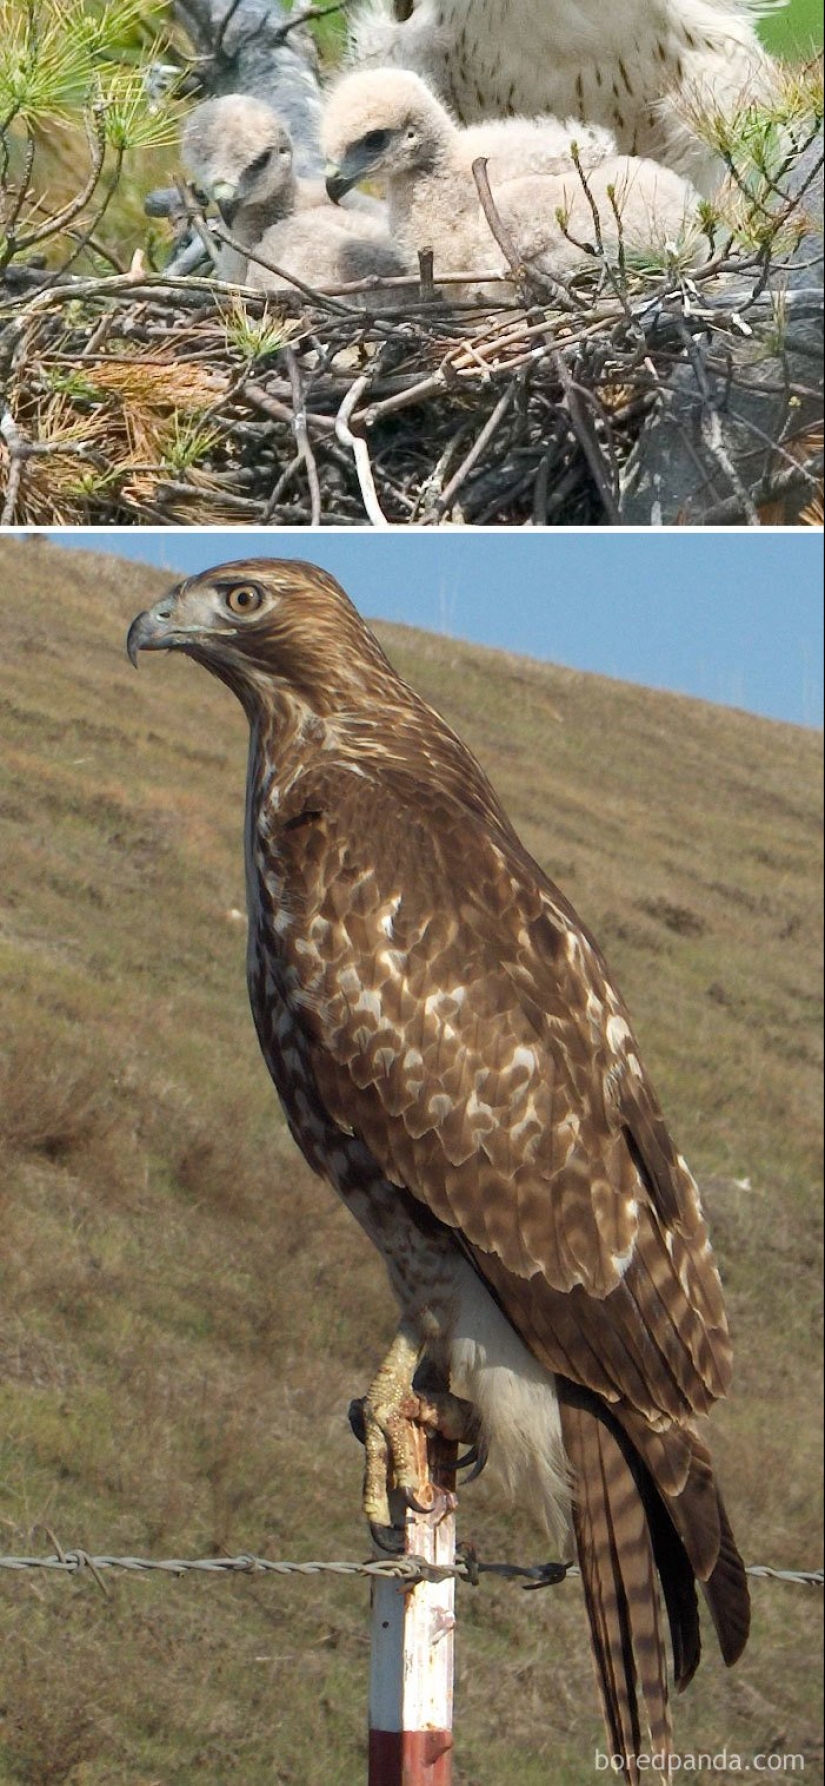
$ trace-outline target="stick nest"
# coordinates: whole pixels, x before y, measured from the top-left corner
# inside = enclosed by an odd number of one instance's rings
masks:
[[[391,281],[324,295],[302,291],[265,299],[207,279],[132,274],[88,279],[10,267],[0,290],[0,370],[7,395],[0,444],[4,525],[323,525],[404,524],[595,525],[619,521],[623,473],[641,429],[653,412],[667,410],[675,367],[688,367],[701,405],[709,392],[748,382],[759,359],[746,313],[768,284],[769,254],[718,257],[697,273],[611,274],[602,266],[563,289],[503,286],[501,306],[449,303],[427,286]],[[778,473],[799,462],[813,484],[817,447],[808,425],[796,435],[792,404],[775,459]],[[719,301],[732,272],[736,298]]]

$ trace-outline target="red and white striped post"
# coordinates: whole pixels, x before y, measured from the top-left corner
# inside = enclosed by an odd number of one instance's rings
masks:
[[[369,1708],[370,1719],[368,1786],[452,1786],[452,1730],[455,1578],[434,1582],[424,1581],[410,1588],[398,1577],[374,1580],[371,1599],[371,1662]],[[436,1436],[426,1442],[433,1505],[427,1511],[405,1510],[404,1554],[449,1567],[455,1563],[456,1524],[454,1487],[456,1446]]]

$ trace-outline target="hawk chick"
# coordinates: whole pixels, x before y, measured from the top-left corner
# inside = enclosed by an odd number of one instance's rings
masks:
[[[267,104],[247,94],[228,94],[199,104],[187,119],[180,144],[184,167],[194,186],[217,205],[225,224],[239,243],[253,250],[271,227],[301,211],[319,211],[330,216],[340,232],[348,228],[358,231],[363,216],[369,219],[367,231],[386,220],[381,204],[361,194],[354,194],[347,211],[334,215],[322,181],[296,177],[293,164],[293,143],[286,125]],[[222,244],[217,268],[221,277],[243,284],[247,271],[247,256]]]
[[[393,241],[380,220],[358,213],[338,219],[331,204],[324,209],[316,208],[304,211],[271,226],[254,246],[257,259],[249,259],[245,282],[251,289],[264,292],[291,289],[291,272],[313,290],[333,289],[370,278],[390,278],[415,271],[412,261]],[[276,272],[261,262],[269,262],[281,271]]]
[[[522,258],[551,273],[563,272],[589,259],[578,243],[591,238],[595,229],[587,194],[569,153],[574,139],[599,213],[604,247],[615,248],[619,238],[618,211],[624,248],[632,253],[683,241],[698,200],[695,191],[677,174],[650,161],[619,155],[608,133],[553,119],[513,119],[460,128],[422,78],[406,70],[357,71],[343,78],[326,101],[321,130],[330,197],[340,200],[360,178],[379,178],[386,184],[390,234],[412,254],[431,247],[436,275],[508,270],[482,211],[471,169],[475,158],[485,156],[496,207]],[[565,214],[566,235],[556,218],[559,210]],[[500,296],[500,287],[472,287]]]

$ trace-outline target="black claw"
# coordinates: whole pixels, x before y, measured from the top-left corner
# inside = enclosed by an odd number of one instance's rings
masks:
[[[523,1572],[535,1578],[525,1581],[521,1584],[525,1591],[531,1591],[556,1585],[563,1581],[572,1567],[572,1563],[549,1562],[543,1565],[539,1565]]]
[[[429,1504],[423,1504],[417,1499],[415,1491],[409,1488],[405,1488],[402,1492],[403,1494],[405,1505],[414,1512],[424,1514],[432,1513],[433,1509],[433,1502],[432,1497]]]
[[[389,1554],[398,1555],[403,1553],[405,1540],[404,1527],[400,1528],[392,1525],[388,1526],[369,1520],[369,1527],[372,1539],[377,1548]]]
[[[488,1461],[489,1452],[487,1443],[481,1438],[456,1460],[455,1467],[456,1471],[468,1468],[468,1473],[463,1479],[464,1484],[472,1482],[482,1473]]]
[[[366,1444],[366,1398],[358,1398],[351,1401],[348,1410],[348,1420],[352,1431],[355,1437],[362,1446]]]

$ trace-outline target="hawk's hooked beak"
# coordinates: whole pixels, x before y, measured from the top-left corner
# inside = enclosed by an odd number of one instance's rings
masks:
[[[337,205],[350,189],[355,182],[345,176],[343,168],[334,163],[327,163],[324,170],[326,190],[330,201]]]
[[[237,183],[218,180],[209,187],[209,195],[217,206],[223,220],[230,229],[234,217],[239,207],[239,196]]]
[[[165,599],[137,616],[129,628],[126,645],[128,656],[133,666],[137,667],[138,651],[168,649],[184,642],[180,633],[170,623],[174,608],[174,601]]]
[[[325,167],[325,183],[328,196],[334,204],[338,204],[348,191],[369,175],[378,157],[365,151],[363,144],[353,144],[346,151],[341,163],[328,162]]]

